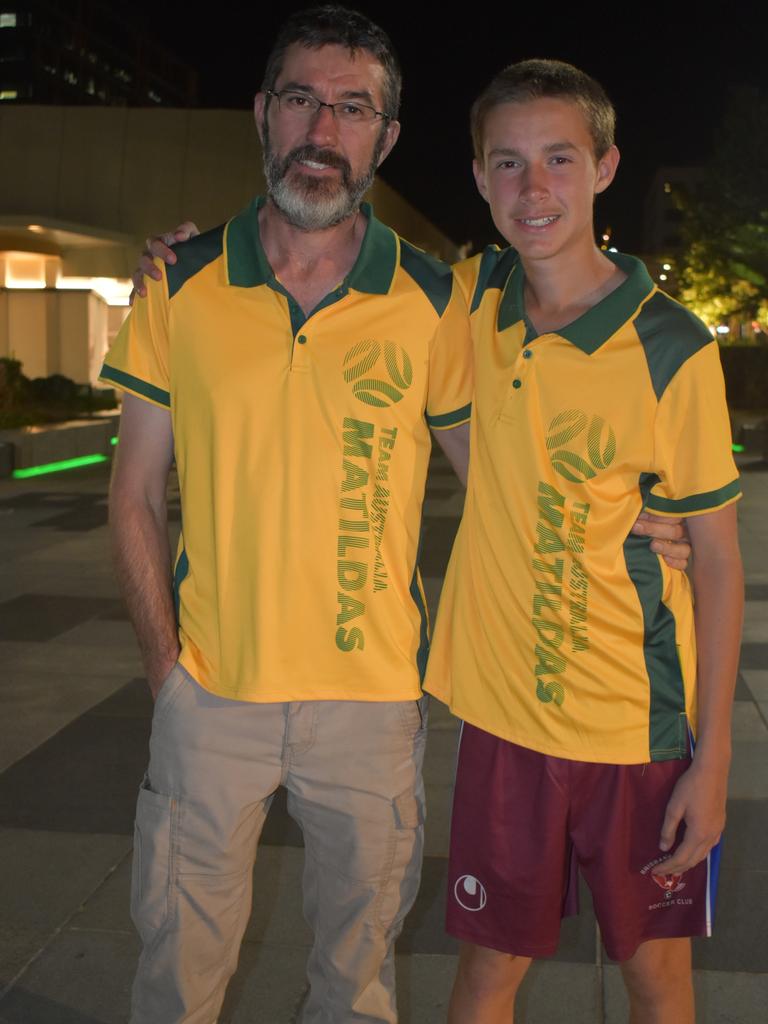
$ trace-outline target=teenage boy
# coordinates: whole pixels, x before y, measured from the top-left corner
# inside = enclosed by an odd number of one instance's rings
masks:
[[[511,66],[494,79],[472,108],[476,183],[510,249],[487,251],[454,271],[471,315],[475,360],[475,391],[468,495],[443,594],[426,686],[465,721],[460,748],[449,867],[448,931],[464,941],[449,1016],[452,1024],[510,1022],[515,995],[532,957],[551,955],[557,947],[560,917],[574,905],[577,866],[590,885],[607,952],[622,965],[635,1024],[693,1022],[689,935],[709,934],[716,869],[713,856],[723,826],[730,750],[730,713],[737,663],[743,592],[734,503],[739,495],[717,346],[702,323],[655,287],[640,261],[598,251],[593,234],[593,197],[609,187],[618,166],[613,109],[599,84],[566,63],[535,60]],[[630,528],[642,507],[661,515],[686,516],[694,554],[695,615],[687,576],[670,572]]]

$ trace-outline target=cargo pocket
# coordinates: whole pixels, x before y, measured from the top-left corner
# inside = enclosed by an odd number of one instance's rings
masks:
[[[131,896],[131,916],[145,948],[151,946],[159,935],[169,916],[172,885],[172,834],[176,800],[172,797],[154,792],[149,787],[149,781],[146,775],[139,792],[134,833]]]
[[[379,923],[387,931],[393,930],[397,934],[406,915],[414,903],[419,888],[423,849],[424,804],[418,793],[414,792],[413,788],[409,788],[392,800],[392,810],[394,818],[394,827],[388,876],[382,889],[378,910]]]

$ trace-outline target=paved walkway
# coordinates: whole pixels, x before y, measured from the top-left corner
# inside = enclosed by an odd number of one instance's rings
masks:
[[[134,797],[145,764],[151,709],[129,626],[111,580],[106,525],[106,471],[100,467],[20,482],[0,482],[0,1016],[2,1024],[124,1024],[137,945],[127,910]],[[734,723],[735,754],[716,938],[695,943],[700,1024],[763,1024],[768,1018],[768,944],[765,939],[768,878],[768,464],[749,459],[743,463],[746,498],[740,508],[742,542],[747,572],[747,617]],[[231,986],[221,1024],[291,1024],[304,992],[303,966],[311,937],[300,913],[301,836],[278,798],[269,817],[255,870],[255,904],[237,975]],[[398,981],[403,1024],[439,1024],[444,1018],[456,947],[442,932],[442,911],[455,725],[443,707],[433,706],[426,770],[429,811],[426,856],[421,894],[398,945]],[[617,1024],[627,1018],[618,969],[604,960],[591,912],[565,924],[558,956],[532,969],[518,1017],[520,1024]],[[461,496],[446,464],[436,458],[428,491],[423,569],[432,606],[461,509]]]

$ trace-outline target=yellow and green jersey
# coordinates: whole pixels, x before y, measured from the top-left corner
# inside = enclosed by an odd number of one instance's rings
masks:
[[[177,264],[161,268],[162,281],[148,283],[148,298],[138,301],[107,357],[101,379],[171,411],[182,508],[182,527],[174,578],[183,666],[206,688],[222,696],[262,702],[317,699],[402,700],[418,697],[427,654],[428,624],[417,562],[423,494],[430,449],[429,427],[449,428],[469,419],[471,395],[471,343],[462,295],[453,293],[450,269],[402,240],[365,210],[369,221],[358,259],[348,276],[307,316],[274,276],[259,240],[258,201],[225,225],[176,247]]]
[[[475,376],[468,494],[443,593],[426,685],[462,719],[511,742],[551,755],[591,762],[638,763],[686,756],[688,726],[695,730],[696,660],[691,593],[686,575],[669,569],[630,528],[642,507],[661,514],[690,516],[714,511],[740,497],[717,345],[701,322],[654,286],[641,262],[622,255],[612,257],[628,278],[596,306],[562,330],[537,335],[523,308],[524,272],[516,252],[492,250],[453,269],[471,315]]]

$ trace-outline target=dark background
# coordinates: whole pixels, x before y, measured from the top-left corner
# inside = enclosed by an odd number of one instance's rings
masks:
[[[618,109],[618,144],[623,157],[616,182],[597,205],[598,232],[611,225],[613,244],[627,251],[643,250],[643,206],[652,175],[660,167],[703,163],[717,146],[718,125],[730,88],[742,82],[768,90],[768,64],[761,7],[749,4],[715,4],[705,17],[703,5],[574,5],[572,14],[546,3],[466,4],[467,16],[461,22],[440,4],[393,4],[360,0],[354,5],[380,23],[391,35],[404,69],[403,129],[399,143],[382,168],[382,177],[415,205],[458,244],[471,240],[474,247],[497,240],[484,204],[474,192],[468,126],[469,104],[498,68],[525,57],[554,57],[575,63],[602,82]],[[276,28],[290,12],[309,4],[288,2],[247,7],[223,0],[195,8],[179,0],[168,0],[129,11],[125,4],[107,0],[106,5],[198,69],[201,106],[245,109],[251,105]]]

